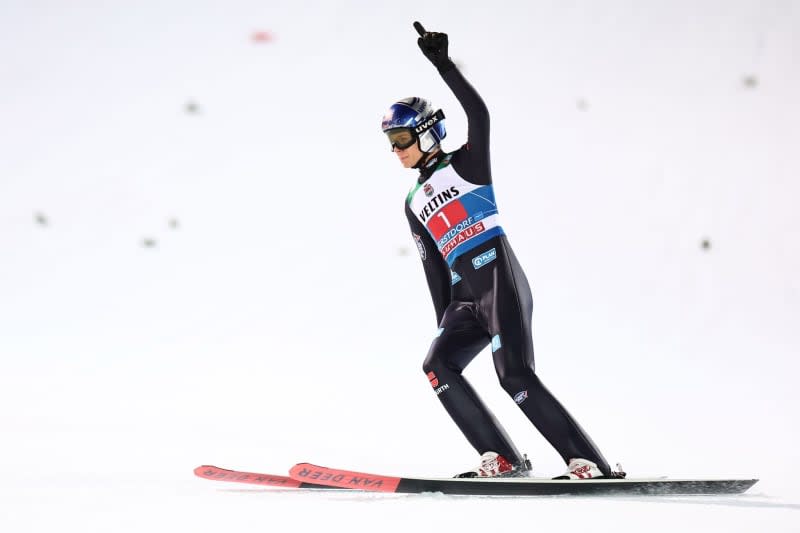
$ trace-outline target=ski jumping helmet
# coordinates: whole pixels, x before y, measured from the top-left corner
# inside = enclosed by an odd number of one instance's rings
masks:
[[[446,135],[444,123],[444,113],[440,110],[435,111],[428,100],[416,97],[409,97],[394,103],[385,114],[382,121],[382,131],[388,135],[393,150],[395,146],[401,149],[405,149],[417,142],[421,151],[425,153],[429,152],[439,145]]]

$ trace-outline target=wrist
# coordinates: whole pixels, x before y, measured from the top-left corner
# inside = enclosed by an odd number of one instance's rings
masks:
[[[447,72],[456,68],[455,63],[448,57],[443,60],[437,61],[434,65],[441,75]]]

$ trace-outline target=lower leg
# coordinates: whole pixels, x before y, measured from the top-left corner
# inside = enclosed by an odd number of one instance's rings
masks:
[[[537,376],[531,371],[524,380],[506,380],[503,384],[504,388],[515,400],[521,409],[537,429],[556,450],[567,464],[571,459],[580,458],[594,462],[604,475],[608,476],[612,473],[610,467],[598,448],[587,434],[564,407],[541,382]]]
[[[503,456],[513,463],[518,464],[522,462],[523,458],[500,423],[485,405],[473,388],[462,375],[449,371],[431,371],[426,369],[426,374],[430,377],[430,372],[434,373],[437,384],[434,388],[442,405],[467,439],[480,455],[488,451],[493,451]]]

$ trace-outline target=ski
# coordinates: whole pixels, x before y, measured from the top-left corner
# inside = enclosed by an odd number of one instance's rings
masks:
[[[292,488],[333,489],[338,488],[327,485],[323,485],[300,481],[284,476],[260,473],[255,473],[225,469],[210,465],[202,465],[194,469],[194,474],[199,477],[211,480],[241,483],[283,488]]]
[[[435,492],[457,495],[522,495],[529,496],[552,495],[711,495],[743,493],[756,483],[758,479],[614,479],[558,480],[543,478],[410,478],[380,475],[329,468],[306,463],[298,463],[290,471],[290,477],[296,481],[304,483],[324,484],[332,487],[356,489],[375,492],[406,493],[420,493]]]

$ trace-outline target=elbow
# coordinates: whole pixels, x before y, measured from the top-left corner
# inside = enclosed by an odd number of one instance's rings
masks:
[[[473,111],[470,115],[470,125],[474,124],[474,125],[478,126],[487,131],[489,127],[490,123],[490,116],[488,108],[485,105],[475,106]]]

